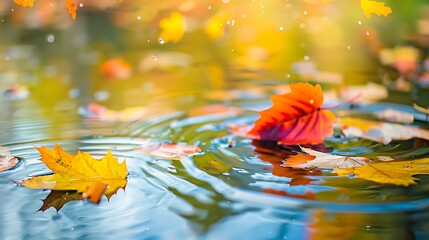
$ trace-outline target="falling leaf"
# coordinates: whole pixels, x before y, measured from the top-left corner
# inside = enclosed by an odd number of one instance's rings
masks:
[[[33,7],[34,1],[36,0],[14,0],[15,3],[20,6],[25,7]]]
[[[322,169],[341,168],[347,168],[366,165],[370,160],[364,157],[357,157],[334,155],[317,151],[307,148],[301,148],[303,152],[308,154],[311,156],[300,154],[289,157],[284,164],[284,166],[296,168],[318,168]]]
[[[406,140],[414,138],[419,138],[429,140],[429,131],[428,129],[412,126],[390,123],[373,121],[356,118],[345,117],[339,119],[339,123],[342,127],[342,131],[344,135],[358,137],[386,144],[390,143],[393,140]]]
[[[422,107],[414,103],[413,105],[415,109],[423,113],[428,114],[429,114],[429,109],[425,108]]]
[[[19,162],[19,161],[16,157],[9,155],[0,155],[0,172],[3,172],[12,168],[16,166]]]
[[[161,38],[163,38],[166,43],[170,41],[177,42],[183,37],[186,28],[185,21],[184,17],[178,12],[173,12],[169,17],[165,18],[160,21],[159,25],[162,30],[159,36]]]
[[[77,19],[76,18],[76,13],[77,7],[74,3],[73,0],[66,0],[66,6],[68,10],[71,15],[73,20]]]
[[[413,175],[424,174],[429,174],[429,158],[425,158],[421,159],[400,161],[380,162],[374,162],[362,167],[347,168],[343,169],[335,168],[333,172],[338,174],[339,176],[356,175],[357,177],[369,180],[380,183],[392,184],[402,186],[408,186],[411,184],[416,184],[415,180],[419,180]]]
[[[109,151],[105,157],[99,160],[92,158],[89,153],[79,152],[75,155],[71,155],[64,151],[59,145],[55,145],[52,151],[45,147],[36,148],[42,155],[41,161],[45,163],[48,168],[52,170],[55,174],[42,176],[34,176],[30,179],[24,180],[19,183],[29,188],[39,189],[38,188],[57,190],[75,190],[81,193],[85,192],[95,182],[100,182],[108,186],[104,194],[109,198],[120,188],[124,187],[127,183],[126,177],[128,173],[125,161],[120,164],[116,158]]]
[[[387,17],[391,12],[392,14],[392,9],[390,7],[386,7],[384,2],[379,2],[371,0],[361,0],[361,6],[363,10],[366,17],[369,18],[370,18],[372,13],[373,13],[379,16],[382,15]]]
[[[43,204],[41,207],[38,211],[42,211],[42,212],[50,208],[51,207],[53,207],[58,211],[67,203],[71,201],[79,200],[83,200],[82,194],[74,190],[62,191],[58,190],[54,190],[49,193],[49,195],[43,200]]]
[[[148,141],[147,143],[142,145],[138,148],[136,148],[137,151],[141,151],[145,153],[153,156],[159,158],[170,160],[179,160],[183,156],[189,156],[201,152],[201,150],[198,146],[194,145],[187,145],[181,143],[177,144],[169,142],[165,143],[165,142],[152,141]]]
[[[314,86],[308,83],[290,84],[291,92],[281,95],[276,95],[272,97],[273,107],[260,112],[260,118],[256,120],[254,126],[249,132],[248,135],[257,139],[278,141],[284,144],[318,144],[323,142],[325,137],[333,134],[333,123],[335,120],[335,116],[331,111],[321,108],[323,101],[323,94],[320,85]]]

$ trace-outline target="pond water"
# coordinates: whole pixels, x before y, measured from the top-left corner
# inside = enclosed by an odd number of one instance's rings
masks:
[[[253,140],[230,133],[230,127],[252,123],[259,117],[257,112],[270,106],[270,96],[285,92],[289,83],[304,81],[322,84],[327,106],[337,105],[340,96],[343,103],[333,110],[337,115],[374,119],[374,113],[389,109],[399,110],[414,115],[413,125],[428,127],[428,117],[414,109],[412,103],[429,106],[427,79],[429,73],[428,8],[423,0],[410,2],[384,1],[395,10],[389,17],[365,18],[357,1],[228,1],[150,1],[130,0],[118,2],[113,0],[80,1],[76,21],[72,20],[64,6],[48,1],[38,1],[33,8],[20,8],[11,1],[0,2],[0,155],[9,152],[21,160],[17,166],[0,174],[0,239],[236,239],[241,237],[248,239],[429,239],[429,175],[416,175],[417,184],[406,187],[378,183],[351,176],[339,177],[330,170],[299,170],[282,167],[284,160],[299,151],[299,146],[279,145],[275,142]],[[30,177],[53,173],[41,161],[36,147],[45,146],[51,149],[56,143],[71,155],[80,150],[100,159],[109,151],[128,167],[127,185],[108,199],[104,195],[98,205],[82,199],[82,194],[72,191],[56,191],[27,188],[17,183]],[[312,148],[323,152],[371,157],[387,156],[397,159],[429,157],[429,141],[420,139],[396,141],[386,144],[344,136],[337,132]],[[146,150],[164,143],[186,144],[201,147],[201,152],[171,160],[149,154]],[[377,104],[345,103],[354,94],[340,94],[352,84],[379,83],[359,89],[367,99],[385,99]],[[382,47],[389,48],[392,56],[400,56],[391,63],[383,62]]]
[[[270,83],[259,82],[256,89],[243,86],[223,92],[202,91],[191,94],[178,93],[166,99],[154,100],[145,105],[103,114],[85,111],[85,106],[54,111],[38,107],[32,99],[5,102],[1,105],[2,121],[0,132],[0,144],[22,160],[18,166],[1,174],[0,187],[2,202],[0,206],[0,231],[2,239],[51,239],[60,236],[64,239],[106,239],[122,237],[129,239],[192,239],[231,239],[243,236],[250,239],[427,239],[429,235],[427,222],[429,215],[429,177],[422,175],[418,183],[407,188],[381,184],[355,178],[339,177],[329,171],[294,170],[280,167],[282,161],[297,150],[298,146],[279,146],[274,142],[254,141],[228,133],[228,126],[253,122],[258,116],[255,110],[269,106],[269,96],[278,90],[278,86]],[[50,170],[39,160],[40,156],[34,146],[46,146],[51,148],[57,143],[71,154],[78,149],[99,158],[106,154],[108,149],[121,160],[126,159],[129,173],[127,186],[108,199],[104,196],[99,205],[76,199],[72,192],[29,189],[13,183],[34,175],[49,174]],[[365,140],[350,139],[346,141],[335,135],[326,140],[324,146],[315,147],[324,150],[331,150],[369,156],[374,153],[405,158],[426,156],[429,152],[426,141],[418,140],[396,142],[386,145]],[[165,141],[197,144],[203,152],[176,161],[163,159],[146,154],[138,150],[148,145]],[[351,107],[346,104],[336,111],[371,112],[392,108],[416,114],[416,118],[423,117],[407,106],[384,104]],[[41,211],[43,199],[58,199],[65,205],[58,211],[49,205]]]

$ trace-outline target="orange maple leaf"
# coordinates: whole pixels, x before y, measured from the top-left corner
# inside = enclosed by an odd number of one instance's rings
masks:
[[[12,0],[18,5],[24,7],[33,7],[34,1],[36,0]]]
[[[291,92],[280,95],[276,95],[272,97],[273,107],[260,112],[260,118],[255,122],[254,127],[247,133],[257,139],[278,141],[284,144],[317,144],[322,143],[325,137],[333,134],[333,124],[336,119],[334,113],[326,109],[321,108],[323,101],[323,93],[320,85],[314,86],[308,83],[296,83],[290,85]]]
[[[66,5],[70,14],[71,14],[73,20],[77,19],[76,18],[76,13],[77,7],[74,3],[73,0],[67,0],[66,3]]]

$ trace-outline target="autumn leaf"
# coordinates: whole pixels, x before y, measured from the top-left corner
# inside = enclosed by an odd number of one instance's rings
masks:
[[[134,150],[140,151],[155,157],[170,160],[180,160],[181,157],[186,155],[189,156],[201,152],[201,150],[198,146],[194,145],[187,145],[181,143],[177,144],[170,142],[156,142],[148,141],[147,143],[142,145]]]
[[[343,169],[336,168],[332,171],[340,176],[356,175],[357,177],[380,183],[392,184],[402,186],[408,186],[411,184],[416,184],[415,180],[419,180],[413,175],[424,174],[429,174],[429,158],[425,158],[421,159],[400,161],[380,162],[374,162],[362,167],[347,168]]]
[[[284,144],[318,144],[323,142],[325,137],[333,134],[333,123],[335,120],[335,116],[331,111],[321,108],[323,101],[323,94],[320,85],[314,86],[308,83],[296,83],[290,85],[290,92],[282,95],[276,95],[272,97],[273,107],[260,112],[260,118],[254,122],[254,127],[247,133],[257,139],[278,141]]]
[[[124,187],[127,183],[126,177],[128,173],[125,161],[120,165],[117,160],[109,151],[105,157],[100,160],[92,158],[89,153],[79,152],[75,155],[71,155],[64,151],[59,145],[55,145],[52,151],[45,147],[36,148],[42,155],[41,161],[45,163],[48,168],[52,170],[55,174],[42,176],[34,176],[30,179],[21,182],[19,183],[29,188],[39,189],[38,188],[57,190],[75,190],[81,193],[85,192],[95,182],[99,182],[108,186],[104,194],[109,198],[120,188]]]
[[[76,13],[77,7],[74,3],[73,0],[66,0],[66,6],[68,10],[71,15],[73,20],[77,19],[76,18]]]
[[[12,168],[16,166],[19,162],[19,161],[16,157],[9,155],[0,155],[0,172],[3,172]]]
[[[341,168],[347,168],[366,165],[370,160],[364,157],[357,157],[334,155],[317,151],[307,148],[301,148],[303,152],[307,153],[307,155],[300,154],[291,156],[292,157],[288,158],[284,164],[285,167],[300,168],[318,168],[322,169]]]
[[[343,117],[345,118],[340,118],[338,122],[342,129],[343,134],[347,136],[351,136],[358,137],[386,144],[390,143],[393,140],[406,140],[414,138],[419,138],[429,140],[429,130],[427,129],[414,126],[374,121],[356,118]]]
[[[369,18],[370,18],[372,13],[373,13],[379,16],[381,15],[386,16],[393,12],[392,11],[390,7],[386,7],[384,2],[379,2],[371,0],[361,0],[361,6],[363,10],[366,17]]]
[[[12,0],[18,5],[24,7],[33,7],[34,1],[36,0]]]
[[[177,42],[183,37],[186,28],[184,16],[178,12],[173,12],[169,17],[165,18],[160,21],[159,25],[162,30],[159,36],[161,39],[162,37],[165,43],[166,43],[170,41]]]

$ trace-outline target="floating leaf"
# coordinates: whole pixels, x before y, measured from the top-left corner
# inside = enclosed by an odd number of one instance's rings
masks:
[[[411,184],[416,184],[415,180],[419,180],[413,175],[424,174],[429,174],[429,158],[422,158],[424,159],[410,160],[401,161],[379,162],[374,162],[369,164],[365,166],[352,168],[341,169],[335,168],[333,172],[338,174],[339,176],[356,175],[357,177],[369,180],[380,183],[392,184],[402,186],[408,186]]]
[[[379,112],[376,113],[376,116],[382,120],[391,122],[404,123],[413,123],[414,121],[414,115],[409,113],[396,110],[392,109],[386,109],[386,110]]]
[[[88,200],[96,204],[98,204],[100,201],[101,197],[104,193],[106,191],[107,185],[101,182],[96,181],[98,182],[93,182],[90,186],[82,195],[83,198]]]
[[[302,152],[303,151],[310,155],[306,155],[300,154],[289,157],[284,164],[284,166],[296,168],[319,168],[323,169],[340,168],[347,168],[366,165],[370,160],[364,157],[358,157],[344,156],[334,155],[317,151],[307,148],[302,148]]]
[[[191,155],[202,152],[198,146],[194,145],[188,145],[180,143],[178,144],[172,143],[158,142],[148,141],[147,144],[143,144],[138,148],[136,148],[137,151],[141,151],[145,153],[153,156],[159,158],[170,160],[180,160],[181,157],[187,155]]]
[[[162,30],[159,36],[159,37],[164,39],[165,42],[174,41],[172,42],[177,42],[183,37],[185,30],[186,26],[185,25],[185,20],[183,16],[178,12],[172,12],[170,16],[161,20],[159,24]]]
[[[41,161],[45,163],[48,168],[55,172],[53,175],[39,176],[34,176],[30,179],[21,182],[19,183],[29,188],[38,188],[58,190],[75,190],[81,193],[85,192],[95,182],[100,182],[108,186],[105,194],[109,199],[120,188],[124,187],[127,183],[126,177],[128,173],[125,161],[120,164],[116,158],[109,151],[105,157],[100,160],[92,158],[90,154],[79,151],[77,155],[71,155],[64,151],[59,145],[55,145],[52,151],[45,147],[36,148],[42,155]]]
[[[278,141],[284,144],[317,144],[322,143],[325,137],[333,134],[333,124],[335,117],[331,111],[321,108],[323,101],[323,94],[320,85],[314,86],[308,83],[290,84],[291,92],[281,95],[276,95],[272,97],[273,107],[260,112],[260,118],[255,122],[254,127],[247,133],[257,139]]]
[[[342,131],[344,135],[349,136],[361,137],[362,138],[387,144],[394,140],[406,140],[414,138],[419,138],[429,140],[429,131],[428,129],[405,125],[373,121],[356,118],[345,117],[340,119],[339,123],[342,127]]]
[[[0,155],[0,172],[2,172],[10,169],[14,167],[18,164],[19,160],[15,157],[10,155]]]
[[[77,19],[76,18],[76,13],[77,7],[74,3],[73,0],[66,0],[66,6],[68,10],[71,15],[73,20]]]
[[[369,18],[370,18],[372,13],[373,13],[379,16],[382,15],[387,17],[391,12],[392,14],[392,9],[390,7],[386,7],[384,2],[379,2],[371,0],[361,0],[361,6],[363,10],[366,17]]]
[[[35,1],[36,0],[12,0],[18,5],[24,7],[33,7],[33,5]]]

